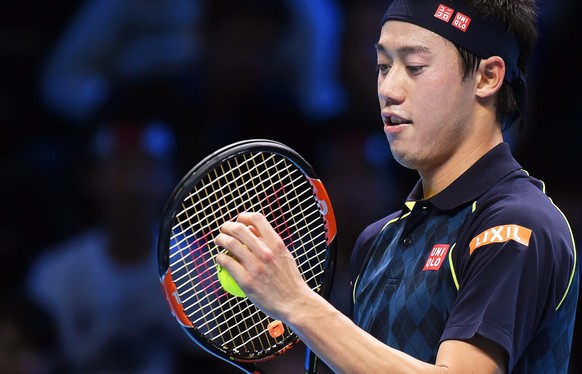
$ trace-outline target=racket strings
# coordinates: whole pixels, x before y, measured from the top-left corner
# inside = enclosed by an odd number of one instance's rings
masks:
[[[180,254],[180,250],[174,251],[174,247],[182,245],[183,241],[187,241],[195,237],[194,242],[189,242],[187,246],[183,246],[184,250],[196,246],[203,248],[207,239],[208,233],[205,235],[201,233],[210,229],[214,222],[208,222],[204,225],[200,225],[198,232],[191,232],[191,227],[187,225],[185,230],[177,231],[176,233],[176,228],[189,220],[190,216],[180,222],[174,227],[176,237],[181,236],[181,240],[172,245],[170,259]],[[267,196],[256,204],[250,205],[245,201],[241,205],[223,213],[221,217],[216,217],[225,221],[238,211],[245,210],[249,211],[254,210],[259,207],[264,206],[265,201],[268,201],[277,191]],[[300,195],[296,194],[296,199],[303,198],[295,202],[294,206],[299,208],[309,202],[313,197],[305,187],[307,186],[299,185],[303,190]],[[303,211],[299,211],[292,216],[293,219],[302,215],[305,220],[310,216],[314,217],[315,219],[320,218],[318,212],[314,210],[307,214]],[[287,244],[294,244],[289,241],[290,235],[282,237]],[[302,227],[306,227],[309,225],[316,225],[320,222],[303,223]],[[280,225],[276,224],[274,229],[283,234]],[[231,192],[224,195],[224,199],[228,199],[233,196]],[[291,229],[300,231],[298,226],[294,225]],[[185,209],[180,213],[188,214],[189,209]],[[292,181],[292,185],[296,185],[297,178]],[[196,193],[191,193],[190,198],[196,195]],[[267,219],[272,214],[267,213]],[[324,231],[319,234],[324,236]],[[307,234],[312,233],[308,229]],[[299,209],[288,209],[291,211]],[[286,199],[288,202],[292,199]],[[287,228],[286,233],[290,229]]]
[[[290,188],[290,194],[296,196],[285,200],[279,207],[280,208],[278,217],[284,217],[283,210],[288,212],[292,215],[287,219],[281,220],[282,225],[287,226],[289,221],[294,222],[293,231],[288,227],[282,228],[278,223],[277,217],[271,217],[267,211],[265,214],[267,219],[272,218],[270,221],[274,228],[282,237],[287,247],[293,255],[299,267],[301,273],[304,279],[313,290],[319,284],[313,284],[313,281],[323,274],[324,270],[322,263],[311,265],[313,259],[321,257],[325,258],[326,245],[325,247],[326,234],[325,230],[321,230],[322,225],[324,225],[318,206],[310,205],[310,209],[305,209],[307,202],[304,198],[303,194],[309,195],[309,203],[314,204],[313,193],[311,187],[308,189]],[[267,168],[265,172],[269,174],[269,180],[275,179],[270,173],[272,169]],[[319,253],[312,253],[317,247],[321,249]],[[314,242],[318,236],[323,242]],[[265,154],[261,154],[262,161],[265,161]],[[292,236],[296,236],[300,236],[293,241]],[[290,187],[297,187],[293,182]],[[255,164],[255,168],[259,168],[260,165]],[[311,273],[311,278],[305,275]],[[290,163],[285,166],[290,168]],[[308,222],[308,218],[314,220]],[[255,162],[256,158],[251,159]]]
[[[310,182],[296,166],[277,154],[260,153],[237,155],[200,180],[183,202],[181,211],[175,216],[170,248],[170,264],[179,296],[185,311],[195,328],[214,344],[234,354],[259,355],[286,343],[293,334],[289,331],[277,339],[272,339],[266,331],[270,319],[256,308],[247,298],[238,298],[227,293],[218,281],[215,257],[222,249],[213,243],[221,224],[236,217],[241,211],[257,211],[263,213],[282,238],[294,257],[306,282],[316,290],[325,270],[326,234],[323,221]]]
[[[313,221],[304,223],[302,226],[295,224],[291,227],[287,226],[284,230],[277,224],[274,229],[282,233],[294,230],[301,235],[296,241],[304,244],[296,246],[291,235],[283,236],[283,239],[287,245],[299,249],[304,249],[305,244],[310,244],[306,241],[305,236],[313,234],[312,230],[301,230],[301,227],[310,226],[319,224],[318,219],[320,219],[318,212],[314,211],[306,214],[301,210],[290,217],[294,219],[302,214],[304,219],[312,217]],[[209,229],[210,224],[203,226],[196,232],[188,234],[188,230],[181,230],[176,232],[175,237],[181,236],[184,238],[171,247],[181,246],[185,240],[186,241],[194,237],[196,239],[187,246],[180,250],[173,252],[170,257],[173,258],[181,254],[180,252],[186,248],[190,248],[195,247],[202,248],[206,247],[208,234],[200,235],[202,231]],[[312,237],[311,245],[315,246],[325,241],[325,232],[319,231],[318,236]],[[189,253],[199,260],[203,260],[203,253],[196,253]],[[305,196],[305,200],[299,201],[300,204],[305,204],[311,196]],[[244,210],[254,210],[255,206],[246,206]],[[203,276],[199,272],[201,268],[197,267],[193,269],[198,271],[197,277]],[[213,267],[206,270],[207,276],[211,277],[213,275],[207,271],[213,269]],[[294,256],[299,259],[304,256],[304,252],[301,256],[299,253]],[[315,241],[319,236],[320,242],[316,243]],[[188,276],[191,274],[187,273],[183,276]],[[176,280],[181,282],[181,277]],[[186,266],[186,261],[183,265]]]
[[[244,199],[238,199],[239,204],[231,204],[230,210],[225,210],[225,201],[229,201],[234,202],[238,193],[235,189],[239,189],[248,192],[253,190],[254,184],[248,188],[252,183],[253,178],[243,176],[249,180],[242,180],[242,184],[235,185],[236,180],[231,181],[209,193],[207,185],[200,186],[187,197],[191,200],[191,204],[183,208],[181,212],[176,215],[177,223],[173,228],[175,234],[183,234],[183,240],[188,240],[204,231],[212,230],[216,226],[216,222],[207,222],[205,225],[200,222],[198,232],[193,232],[189,235],[184,235],[184,232],[175,231],[184,224],[182,223],[191,221],[190,211],[201,210],[197,213],[197,217],[209,217],[213,214],[215,218],[229,218],[235,216],[241,211],[245,210],[249,211],[268,204],[269,199],[276,196],[277,190],[273,191],[270,195],[266,195],[261,199],[248,197]],[[295,179],[289,181],[296,188],[302,189],[306,200],[299,202],[303,204],[311,197],[308,192],[307,180],[302,182],[306,185],[299,184],[299,176]],[[204,205],[209,196],[217,201],[209,205]],[[218,185],[225,176],[219,177],[213,181]],[[171,256],[177,255],[171,248]],[[297,174],[296,170],[292,172],[287,168],[286,170],[291,173]],[[215,211],[219,211],[221,215],[217,217]],[[185,226],[186,230],[190,231],[191,227]],[[173,246],[182,244],[180,242],[176,242]],[[196,199],[201,196],[205,196],[207,198]],[[274,186],[271,185],[268,187],[273,190]],[[264,192],[269,189],[263,187]],[[228,188],[228,193],[223,191]]]

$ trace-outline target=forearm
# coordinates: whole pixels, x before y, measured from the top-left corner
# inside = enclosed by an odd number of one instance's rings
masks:
[[[390,347],[377,340],[372,336],[355,325],[352,321],[316,293],[301,300],[293,309],[293,313],[288,318],[287,324],[318,356],[322,360],[336,373],[389,373],[446,372],[445,368],[434,366],[423,362]]]
[[[444,341],[438,348],[436,365],[428,364],[384,344],[358,327],[306,284],[298,270],[294,259],[281,240],[263,216],[249,213],[239,215],[237,222],[227,222],[221,227],[222,233],[215,238],[215,243],[229,250],[231,256],[220,254],[216,256],[217,262],[230,272],[252,302],[268,315],[285,323],[331,368],[338,373],[483,373],[500,373],[507,367],[507,355],[499,345],[477,336],[466,341],[454,340]],[[253,233],[248,226],[255,228]]]

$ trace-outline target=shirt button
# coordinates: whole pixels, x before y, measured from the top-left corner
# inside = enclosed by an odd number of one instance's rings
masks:
[[[404,238],[402,241],[403,245],[405,246],[409,246],[412,242],[413,241],[409,238]]]

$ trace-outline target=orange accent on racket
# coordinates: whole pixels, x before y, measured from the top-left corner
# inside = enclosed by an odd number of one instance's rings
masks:
[[[285,331],[285,330],[284,326],[282,322],[278,320],[276,320],[268,324],[267,328],[269,333],[272,338],[276,338],[282,335]]]
[[[191,322],[186,315],[183,308],[175,285],[173,282],[171,273],[169,269],[164,275],[162,279],[162,287],[166,299],[174,316],[179,323],[185,326],[189,327],[193,327]]]

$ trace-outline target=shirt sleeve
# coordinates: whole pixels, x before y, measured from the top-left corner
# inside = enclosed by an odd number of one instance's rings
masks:
[[[469,339],[478,334],[495,342],[504,348],[509,356],[509,369],[513,366],[548,315],[554,313],[568,288],[568,283],[575,264],[571,232],[565,219],[553,205],[548,204],[530,209],[506,206],[475,212],[468,229],[459,239],[458,245],[452,255],[454,271],[458,284],[458,296],[450,315],[441,341]]]

